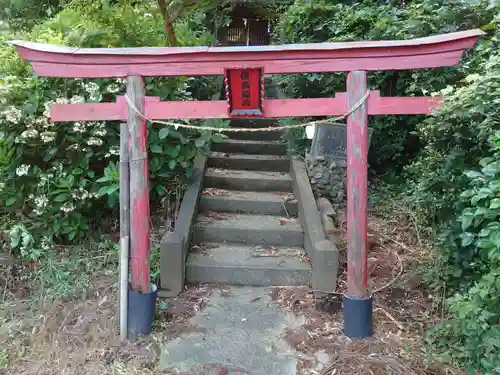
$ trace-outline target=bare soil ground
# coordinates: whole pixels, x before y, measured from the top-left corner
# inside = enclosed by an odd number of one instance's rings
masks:
[[[164,342],[185,332],[198,329],[188,323],[189,318],[203,309],[210,294],[217,286],[191,286],[176,300],[159,301],[155,330],[151,336],[133,343],[120,343],[118,336],[116,279],[114,270],[97,271],[90,275],[93,287],[84,293],[78,292],[71,298],[53,300],[41,296],[33,286],[24,283],[23,272],[36,265],[17,265],[7,257],[0,272],[0,374],[11,375],[129,375],[168,375],[168,371],[159,371],[157,365],[160,347]],[[301,353],[300,366],[305,370],[314,353],[321,349],[331,354],[334,359],[330,367],[321,373],[304,372],[316,375],[352,374],[361,375],[386,375],[461,374],[458,369],[434,368],[425,365],[425,351],[422,340],[426,327],[440,318],[438,303],[430,296],[426,286],[421,283],[418,271],[421,264],[429,262],[430,250],[409,215],[393,215],[391,220],[372,213],[369,218],[370,236],[369,269],[373,290],[380,290],[374,294],[374,311],[375,339],[352,342],[343,335],[341,295],[335,294],[322,300],[315,300],[308,288],[274,288],[270,290],[272,297],[285,309],[306,318],[301,330],[287,332],[285,339]],[[337,233],[343,239],[342,250],[341,272],[337,293],[345,291],[345,224],[341,220]]]
[[[346,291],[346,270],[347,266],[346,251],[346,224],[344,219],[340,220],[337,233],[341,241],[341,267],[337,292],[319,301],[314,299],[313,294],[309,288],[274,288],[271,295],[283,308],[305,318],[305,323],[300,330],[287,332],[286,340],[302,354],[299,365],[305,374],[312,374],[309,369],[315,352],[323,350],[330,354],[334,359],[329,367],[315,375],[383,375],[466,374],[460,370],[439,365],[433,367],[427,363],[426,351],[422,342],[427,326],[440,320],[439,303],[430,295],[426,285],[422,284],[419,272],[424,264],[430,262],[430,249],[423,239],[411,217],[406,214],[394,215],[390,220],[380,215],[369,214],[369,248],[368,271],[370,276],[371,288],[374,292],[374,337],[366,340],[352,341],[343,335],[342,293]]]

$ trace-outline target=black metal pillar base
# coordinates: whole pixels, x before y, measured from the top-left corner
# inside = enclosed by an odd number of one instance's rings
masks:
[[[372,296],[366,297],[357,297],[345,295],[343,300],[344,306],[344,334],[351,339],[361,339],[371,337],[373,334],[372,320],[373,312],[373,303]]]
[[[129,289],[128,304],[128,338],[131,340],[135,340],[141,335],[147,335],[151,333],[156,309],[157,294],[157,287],[153,283],[151,286],[152,290],[148,293],[141,293]]]

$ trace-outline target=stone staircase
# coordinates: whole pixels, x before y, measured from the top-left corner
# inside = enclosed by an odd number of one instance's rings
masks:
[[[203,282],[261,286],[278,285],[307,285],[311,283],[311,267],[304,251],[304,231],[297,218],[298,205],[292,193],[292,179],[290,175],[290,160],[287,155],[286,145],[280,140],[281,132],[243,132],[241,133],[229,133],[231,138],[212,146],[212,153],[208,158],[199,205],[199,213],[193,226],[192,242],[186,261],[186,282],[191,283]],[[269,121],[261,120],[251,121],[232,121],[232,126],[252,126],[265,127],[271,125]]]

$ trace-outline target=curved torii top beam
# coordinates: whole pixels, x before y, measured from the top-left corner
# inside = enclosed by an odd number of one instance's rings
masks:
[[[60,46],[23,41],[12,41],[21,57],[30,62],[35,73],[40,76],[92,78],[140,76],[219,75],[224,74],[224,69],[231,66],[246,67],[262,67],[266,74],[341,72],[358,70],[373,71],[430,68],[457,65],[465,49],[472,47],[479,36],[485,34],[480,29],[471,30],[401,41],[373,41],[334,43],[300,44],[268,46],[234,47],[173,47],[105,48],[79,48]]]

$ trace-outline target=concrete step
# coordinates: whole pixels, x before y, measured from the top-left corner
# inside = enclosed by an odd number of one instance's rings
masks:
[[[246,171],[239,170],[219,169],[208,168],[206,172],[204,182],[203,184],[204,188],[214,188],[234,190],[255,191],[273,191],[290,192],[292,188],[292,180],[289,174],[278,172]]]
[[[196,283],[200,282],[258,286],[309,285],[311,281],[311,267],[309,263],[304,257],[305,253],[302,247],[286,247],[256,246],[220,243],[204,243],[192,247],[186,262],[186,279],[188,283]]]
[[[229,138],[234,139],[243,140],[266,141],[280,141],[284,133],[281,131],[262,131],[257,132],[233,132],[229,133]],[[255,126],[258,127],[268,127],[264,125],[262,126]]]
[[[286,146],[284,143],[276,142],[269,142],[259,141],[245,140],[227,139],[222,142],[212,144],[212,151],[227,153],[259,154],[276,155],[286,155]]]
[[[233,154],[213,152],[208,159],[208,167],[230,169],[264,171],[284,172],[288,172],[290,168],[290,161],[286,156],[272,155],[260,155],[238,154]]]
[[[200,198],[200,211],[206,211],[227,212],[253,214],[272,215],[288,217],[289,215],[293,217],[297,216],[298,208],[297,202],[294,198],[292,193],[274,192],[264,192],[238,191],[215,189],[204,189]]]
[[[251,215],[227,213],[221,213],[207,212],[199,215],[194,226],[193,235],[193,243],[198,244],[205,242],[221,242],[260,245],[283,246],[297,246],[302,247],[304,244],[304,235],[303,230],[297,219],[291,219],[279,216],[261,215]]]
[[[262,128],[273,127],[278,125],[278,121],[276,119],[256,118],[235,118],[230,120],[230,127],[249,128]],[[231,135],[236,133],[230,133]]]

